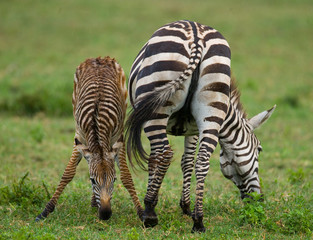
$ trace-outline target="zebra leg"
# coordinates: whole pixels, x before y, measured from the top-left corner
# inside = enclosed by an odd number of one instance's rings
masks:
[[[156,166],[154,175],[153,175],[144,200],[145,205],[145,209],[143,218],[145,227],[153,227],[158,224],[158,219],[154,209],[157,204],[158,200],[158,193],[166,172],[170,164],[170,161],[173,155],[172,151],[169,145],[165,145],[162,149],[157,157],[157,159],[158,165]],[[162,151],[162,156],[161,154]]]
[[[210,131],[205,130],[200,136],[200,142],[199,151],[196,162],[195,166],[196,182],[196,194],[195,207],[192,216],[194,223],[192,230],[192,232],[205,232],[205,228],[203,224],[203,200],[204,184],[206,176],[209,170],[210,165],[209,160],[211,155],[215,149],[218,140],[217,131],[215,130],[208,130]],[[210,134],[204,134],[204,132],[208,132]],[[213,133],[216,132],[216,134]]]
[[[223,45],[218,45],[221,51],[227,57],[218,58],[218,61],[212,56],[213,52],[208,51],[204,56],[201,63],[198,85],[191,104],[191,111],[196,121],[199,132],[199,152],[198,152],[195,166],[196,182],[196,194],[195,207],[192,216],[194,223],[192,230],[192,232],[204,232],[205,228],[203,225],[203,200],[204,182],[210,166],[209,160],[217,145],[219,132],[228,110],[229,105],[230,87],[230,58],[229,49],[226,42],[224,47],[220,47]]]
[[[47,203],[45,208],[42,213],[41,213],[36,217],[35,221],[38,221],[47,217],[50,213],[54,211],[55,206],[61,194],[68,183],[72,180],[75,175],[77,166],[79,163],[82,157],[81,153],[77,150],[76,146],[74,144],[74,146],[70,160],[63,174],[60,182],[54,194],[48,203]]]
[[[120,177],[123,184],[125,188],[126,188],[130,195],[137,211],[137,214],[141,221],[142,219],[143,221],[143,209],[138,198],[134,185],[131,174],[127,165],[126,158],[125,148],[125,144],[123,140],[123,136],[121,136],[119,142],[121,146],[119,150],[118,151],[118,158],[119,164],[118,164],[120,171]]]
[[[194,165],[194,157],[195,155],[198,138],[198,136],[186,136],[185,139],[185,148],[184,153],[182,157],[181,163],[181,167],[183,174],[183,187],[182,194],[180,202],[180,207],[182,208],[183,214],[185,214],[189,216],[191,216],[190,203],[190,192],[191,176],[193,171]]]
[[[150,141],[151,147],[152,148],[149,160],[150,170],[150,178],[148,186],[146,195],[144,199],[145,207],[143,218],[144,223],[145,227],[153,227],[158,224],[158,219],[154,209],[157,203],[158,199],[158,193],[164,178],[166,172],[170,164],[173,153],[171,149],[167,138],[166,131],[167,118],[160,120],[154,120],[148,121],[144,129],[147,136]]]
[[[154,178],[156,167],[158,164],[157,154],[156,151],[158,149],[154,149],[152,145],[151,147],[151,151],[148,163],[148,182],[147,191],[148,191],[152,182],[153,177]],[[156,206],[158,200],[158,196],[156,196],[156,198],[154,200],[154,206]],[[159,155],[161,154],[160,152]]]
[[[99,208],[98,207],[98,206],[94,192],[92,195],[91,202],[91,207]]]

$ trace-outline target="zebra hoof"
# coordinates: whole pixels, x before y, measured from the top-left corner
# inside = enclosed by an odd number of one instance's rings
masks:
[[[40,214],[36,217],[35,222],[38,222],[46,218],[41,214]]]
[[[156,226],[158,224],[158,220],[157,215],[154,210],[155,204],[156,206],[157,201],[155,198],[154,201],[150,202],[149,201],[145,201],[145,209],[143,215],[143,222],[145,227],[148,228]]]
[[[144,216],[143,218],[144,226],[147,228],[151,228],[157,225],[158,224],[158,220],[157,216]]]
[[[183,212],[183,214],[188,215],[186,216],[191,216],[190,202],[189,204],[186,203],[181,200],[180,201],[180,206]]]
[[[191,233],[204,233],[206,230],[204,226],[202,224],[202,227],[198,226],[196,226],[194,225],[192,229]]]
[[[203,220],[202,222],[203,217],[200,217],[196,219],[193,215],[194,224],[191,232],[192,233],[196,233],[194,232],[200,233],[204,233],[206,230],[203,224]]]

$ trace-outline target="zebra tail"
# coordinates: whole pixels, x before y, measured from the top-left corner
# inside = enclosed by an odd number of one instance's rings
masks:
[[[166,104],[169,99],[175,94],[175,92],[182,88],[183,83],[191,76],[197,67],[201,59],[202,55],[202,50],[201,46],[197,46],[194,42],[191,46],[191,53],[189,63],[187,67],[179,77],[173,81],[168,83],[163,86],[157,88],[152,92],[146,95],[141,98],[137,99],[133,108],[130,113],[126,123],[127,154],[130,164],[134,169],[134,165],[132,159],[132,155],[133,155],[139,167],[144,170],[147,170],[143,162],[148,162],[149,156],[144,149],[142,145],[141,138],[141,133],[144,123],[150,120],[158,118],[157,110]]]

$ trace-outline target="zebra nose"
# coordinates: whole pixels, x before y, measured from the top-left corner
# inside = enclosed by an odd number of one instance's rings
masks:
[[[100,220],[107,220],[111,217],[112,213],[110,201],[110,200],[111,199],[106,196],[101,199],[100,200],[99,217]]]
[[[99,209],[99,219],[102,220],[107,220],[111,217],[112,213],[112,211],[110,205],[108,206],[101,206]]]

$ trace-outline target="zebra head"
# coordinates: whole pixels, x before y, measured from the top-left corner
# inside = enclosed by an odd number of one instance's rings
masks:
[[[238,124],[239,128],[233,129],[234,133],[229,135],[234,137],[231,141],[228,139],[223,139],[221,143],[220,164],[222,172],[225,177],[233,181],[240,191],[241,199],[249,197],[249,193],[254,192],[262,194],[258,172],[259,168],[258,158],[261,151],[262,151],[262,147],[254,132],[254,130],[262,125],[272,114],[275,109],[276,105],[274,107],[266,111],[260,113],[249,119],[241,119],[241,124]]]
[[[116,179],[116,175],[114,162],[114,158],[110,154],[104,153],[100,155],[99,153],[94,153],[89,150],[86,146],[75,139],[76,145],[79,151],[86,160],[89,167],[90,179],[92,186],[93,191],[98,208],[99,218],[102,220],[107,220],[111,217],[112,213],[111,206],[111,200],[114,187],[114,183]]]

